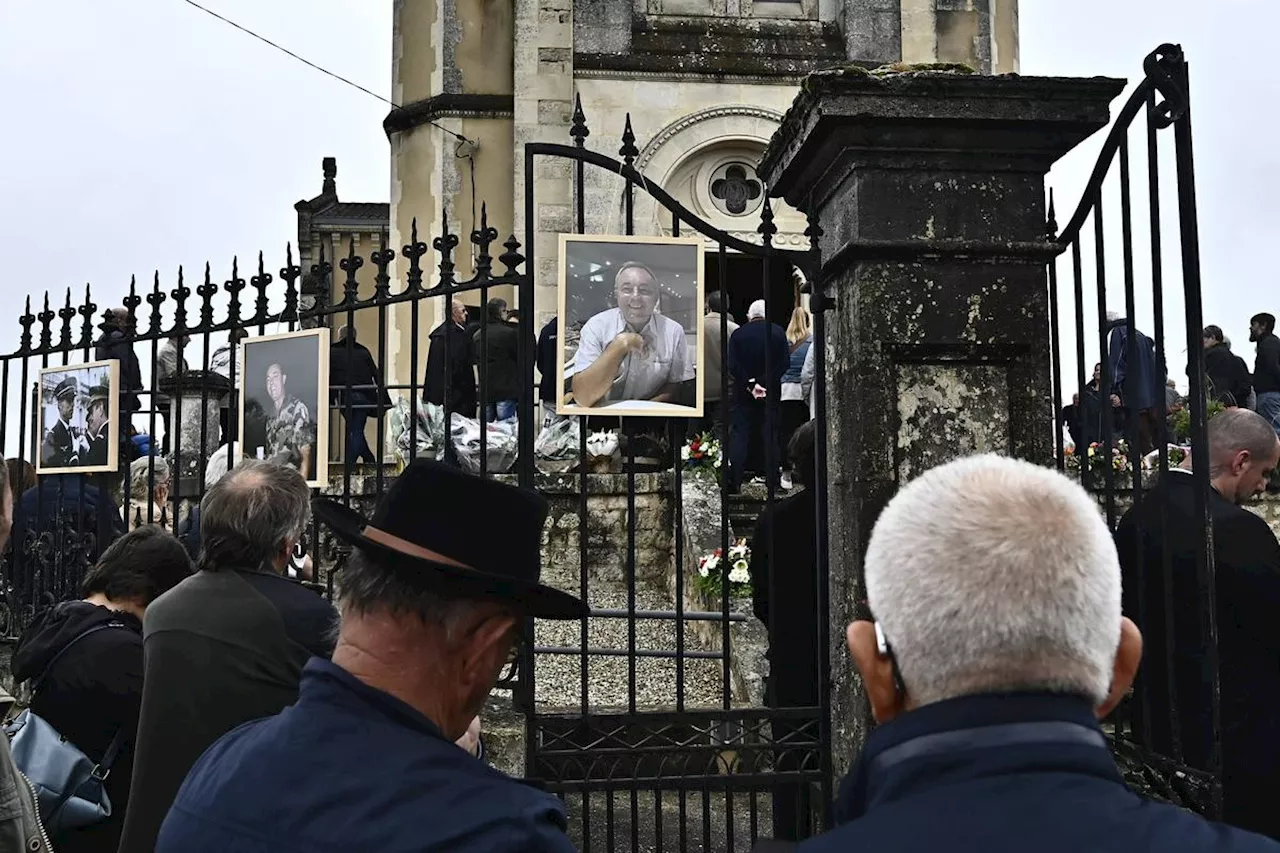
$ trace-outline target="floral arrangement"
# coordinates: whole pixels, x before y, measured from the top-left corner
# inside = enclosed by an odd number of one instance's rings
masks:
[[[1171,469],[1179,467],[1190,453],[1190,448],[1176,445],[1167,445],[1166,450],[1167,467]],[[1160,449],[1152,451],[1143,458],[1142,463],[1143,471],[1147,473],[1158,473],[1160,466],[1159,459]]]
[[[1067,472],[1077,478],[1080,476],[1082,468],[1087,472],[1086,482],[1097,489],[1106,484],[1105,459],[1105,449],[1099,441],[1089,445],[1084,454],[1080,454],[1074,445],[1067,445],[1064,449],[1065,468]],[[1129,456],[1129,449],[1126,441],[1119,439],[1113,442],[1111,464],[1114,485],[1119,488],[1131,485],[1132,465]]]
[[[722,596],[724,582],[728,582],[730,595],[735,596],[751,595],[751,578],[750,569],[751,551],[745,540],[739,540],[729,548],[727,559],[721,548],[699,559],[697,585],[700,591],[710,597]]]
[[[703,433],[693,437],[681,450],[681,457],[685,464],[685,469],[695,474],[703,473],[717,475],[721,469],[723,461],[721,442],[711,433]]]
[[[1191,410],[1187,405],[1181,409],[1169,415],[1169,422],[1178,440],[1184,443],[1190,443],[1191,421]],[[1208,399],[1206,409],[1206,422],[1227,408],[1221,402],[1215,399]]]

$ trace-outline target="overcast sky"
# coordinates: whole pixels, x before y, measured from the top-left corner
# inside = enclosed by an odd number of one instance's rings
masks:
[[[384,201],[389,195],[388,144],[381,128],[387,105],[304,66],[178,0],[65,0],[61,3],[0,1],[0,107],[6,120],[0,138],[0,230],[9,241],[0,286],[8,314],[0,318],[0,352],[12,351],[18,332],[15,316],[23,296],[92,282],[99,307],[120,302],[131,273],[146,281],[157,268],[170,288],[179,263],[198,271],[210,259],[216,281],[227,279],[233,254],[250,263],[259,248],[268,250],[267,269],[279,270],[285,242],[295,237],[294,201],[319,192],[321,157],[337,157],[341,198]],[[1280,6],[1270,0],[1219,0],[1211,8],[1199,0],[1022,0],[1020,13],[1023,74],[1140,76],[1142,57],[1161,41],[1181,41],[1192,64],[1206,321],[1222,324],[1251,363],[1246,319],[1258,309],[1280,313],[1280,294],[1272,283],[1277,158],[1272,115],[1277,93],[1271,65]],[[207,0],[204,4],[383,94],[390,89],[391,2],[385,0]],[[1102,135],[1055,170],[1060,222],[1066,223]],[[1168,168],[1164,180],[1172,203],[1173,173]]]

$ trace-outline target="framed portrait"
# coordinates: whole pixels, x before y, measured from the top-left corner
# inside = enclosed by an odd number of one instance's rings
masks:
[[[235,463],[246,456],[290,465],[300,471],[311,488],[327,485],[328,380],[329,329],[319,328],[282,334],[245,338],[240,345],[239,441],[235,449]]]
[[[40,444],[36,468],[38,474],[73,473],[103,473],[117,471],[119,459],[119,361],[114,359],[76,365],[43,368],[39,372],[38,432]]]
[[[704,302],[704,246],[700,238],[635,237],[562,234],[560,238],[558,310],[561,349],[557,370],[557,413],[564,415],[597,415],[642,417],[701,417],[704,403],[702,321]]]

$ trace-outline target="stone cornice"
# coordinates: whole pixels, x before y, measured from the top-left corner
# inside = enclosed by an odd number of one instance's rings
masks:
[[[574,75],[576,79],[637,80],[645,80],[667,82],[737,83],[755,85],[788,86],[799,86],[808,75],[807,72],[791,74],[764,76],[760,75],[701,72],[643,71],[608,69],[587,69],[575,66]]]
[[[647,143],[637,159],[636,168],[643,171],[660,148],[684,130],[703,122],[734,116],[745,116],[770,122],[775,128],[780,125],[784,115],[774,110],[752,105],[741,104],[714,107],[701,110],[683,117],[669,124],[661,130]]]
[[[446,117],[512,118],[514,114],[514,97],[510,94],[450,94],[446,93],[394,108],[383,121],[384,130],[388,136]]]

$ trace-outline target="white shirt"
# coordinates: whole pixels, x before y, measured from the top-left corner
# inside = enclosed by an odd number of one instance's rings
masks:
[[[670,384],[676,384],[695,378],[695,365],[690,363],[684,329],[680,324],[660,314],[654,314],[647,325],[639,333],[645,340],[644,352],[630,352],[622,361],[610,390],[601,403],[625,400],[650,400]],[[612,308],[591,317],[582,328],[579,345],[574,361],[574,374],[580,373],[592,365],[617,336],[628,329],[620,309]]]

